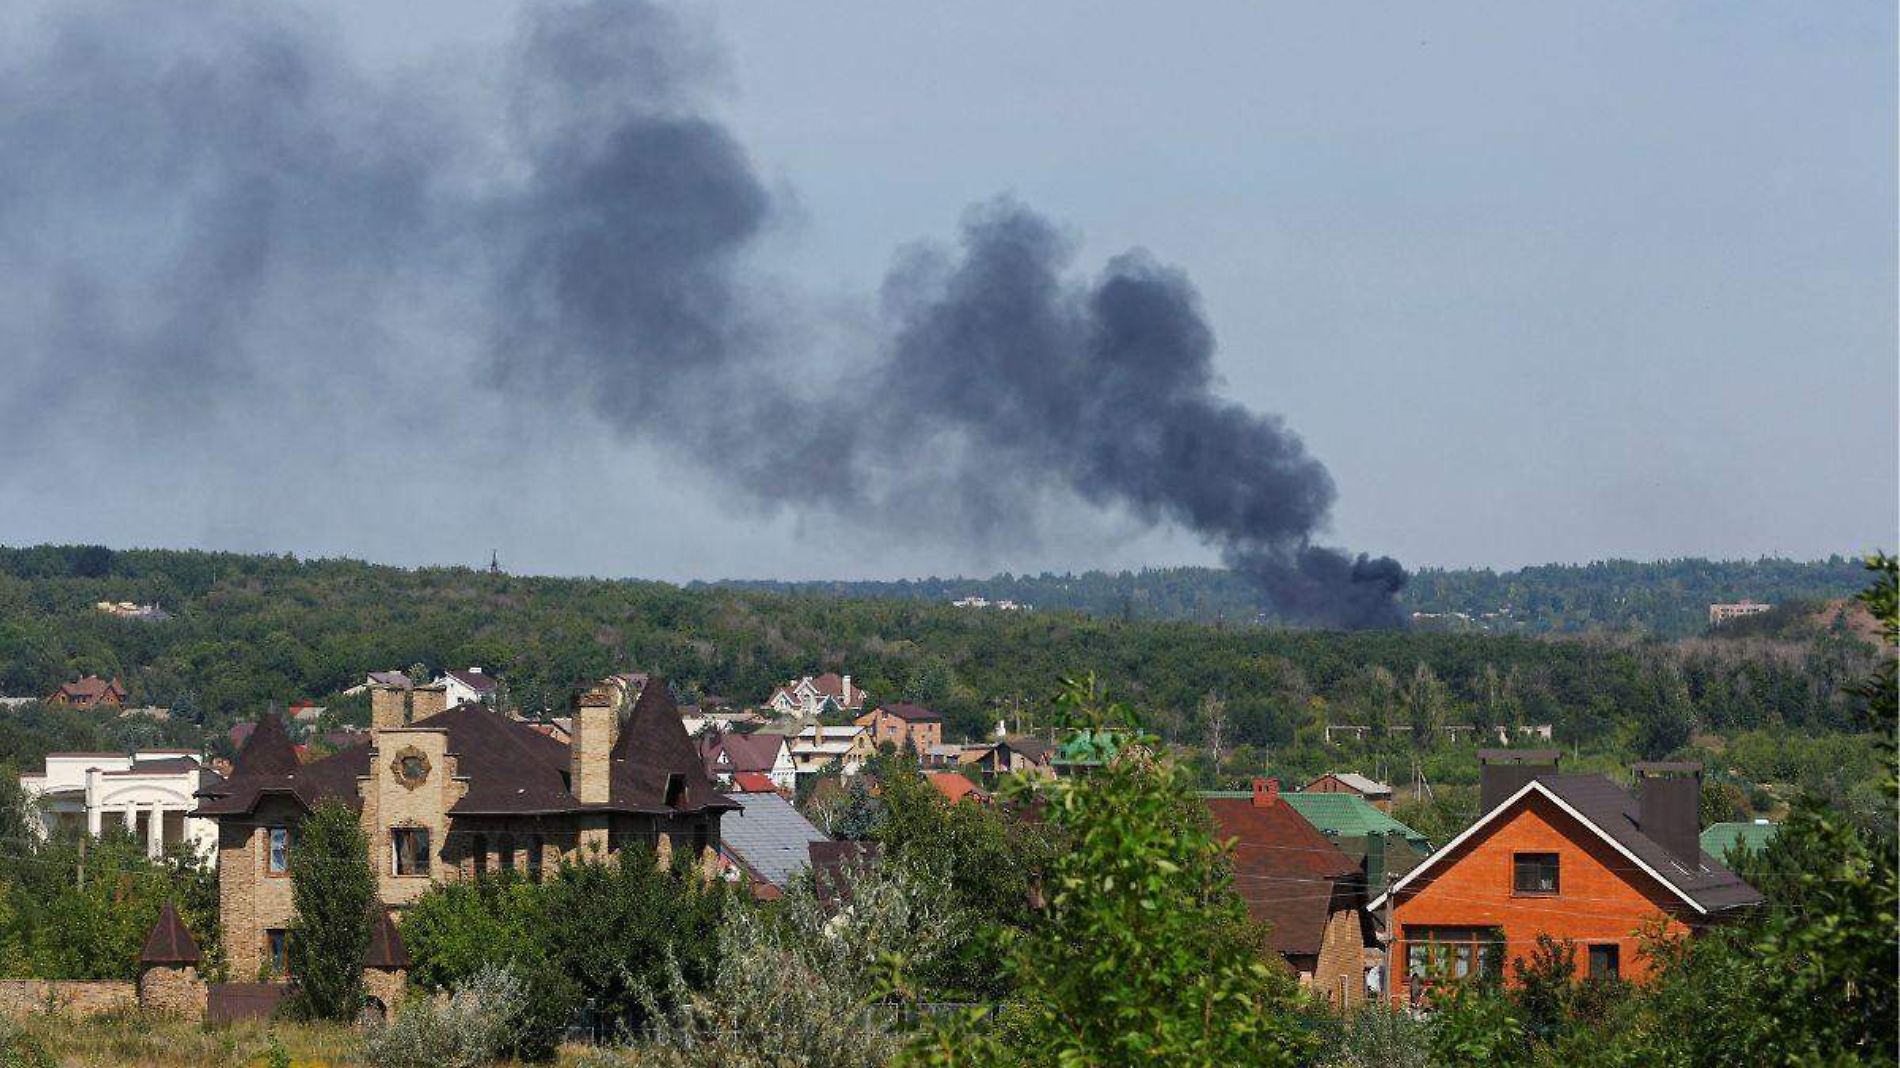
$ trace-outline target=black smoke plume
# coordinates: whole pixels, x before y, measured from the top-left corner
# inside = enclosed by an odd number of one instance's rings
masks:
[[[1290,620],[1339,627],[1399,625],[1400,566],[1317,546],[1336,494],[1326,470],[1281,421],[1220,399],[1212,336],[1188,278],[1139,251],[1114,258],[1092,279],[1076,271],[1069,237],[1031,209],[1006,199],[970,209],[957,247],[910,250],[889,273],[878,310],[846,332],[775,284],[751,257],[779,209],[742,148],[702,101],[718,58],[703,34],[665,8],[629,1],[529,5],[510,55],[470,61],[467,94],[437,78],[365,73],[311,15],[276,6],[215,2],[150,5],[108,1],[51,5],[0,58],[0,268],[12,293],[0,297],[0,443],[15,460],[0,480],[85,446],[57,436],[58,397],[163,420],[180,469],[243,451],[249,435],[274,433],[287,397],[332,443],[341,470],[380,471],[416,450],[477,446],[411,428],[401,389],[472,381],[557,428],[577,407],[718,477],[741,498],[772,508],[827,509],[890,534],[1009,547],[1080,504],[1192,530],[1256,580],[1275,613]],[[273,476],[232,463],[238,485]]]

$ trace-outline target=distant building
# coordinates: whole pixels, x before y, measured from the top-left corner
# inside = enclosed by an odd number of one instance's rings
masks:
[[[900,702],[882,706],[857,718],[854,722],[869,729],[873,736],[873,745],[890,744],[900,749],[908,742],[920,756],[942,742],[942,717],[936,712],[914,704]]]
[[[601,683],[614,697],[617,707],[630,708],[641,696],[652,676],[645,672],[626,672],[610,675]]]
[[[147,749],[133,753],[65,752],[47,754],[42,772],[22,775],[19,782],[29,798],[35,799],[41,838],[82,833],[98,836],[108,827],[121,827],[146,844],[148,854],[156,859],[169,846],[186,845],[203,858],[216,862],[217,835],[215,822],[188,816],[197,805],[194,795],[220,781],[219,776],[203,765],[194,751],[182,749]]]
[[[94,675],[86,675],[75,682],[63,684],[46,699],[46,704],[85,709],[104,707],[118,708],[123,704],[129,694],[117,677],[107,680]]]
[[[1301,792],[1312,793],[1351,793],[1364,798],[1381,811],[1387,812],[1391,810],[1393,795],[1392,787],[1388,784],[1374,780],[1354,772],[1329,772],[1308,783]]]
[[[165,611],[157,603],[139,604],[132,602],[114,602],[100,601],[95,606],[96,610],[113,616],[117,618],[142,622],[161,622],[171,619],[171,614]]]
[[[1716,603],[1708,606],[1708,622],[1712,627],[1736,619],[1768,612],[1775,606],[1771,604],[1755,602],[1747,599],[1734,603]]]
[[[826,673],[818,676],[806,676],[780,686],[767,700],[767,707],[777,715],[808,719],[815,719],[827,713],[858,713],[867,704],[867,696],[862,689],[854,686],[850,675]]]
[[[498,680],[478,667],[470,667],[464,670],[447,670],[433,682],[446,687],[449,708],[469,703],[479,703],[493,706],[499,689]]]
[[[1750,822],[1721,822],[1712,824],[1700,832],[1699,841],[1701,849],[1714,858],[1725,859],[1730,850],[1738,846],[1752,852],[1759,852],[1772,842],[1780,826],[1766,819],[1757,819]]]
[[[797,769],[789,743],[784,735],[707,732],[697,738],[697,747],[709,776],[722,788],[737,785],[741,776],[761,776],[770,784],[769,788],[789,792],[795,788]]]
[[[741,792],[728,795],[742,807],[740,811],[728,814],[720,823],[720,855],[729,865],[729,877],[747,879],[755,899],[769,900],[781,897],[793,877],[810,866],[810,844],[830,841],[779,793],[770,790],[763,792]]]
[[[989,804],[991,795],[967,777],[957,772],[946,771],[927,772],[926,781],[948,801],[953,804],[968,800],[981,804]]]
[[[827,726],[816,724],[804,728],[789,741],[789,749],[798,775],[809,775],[821,772],[836,760],[845,776],[855,776],[864,763],[876,754],[876,749],[868,728],[856,725],[844,726]],[[761,733],[752,737],[781,737]]]

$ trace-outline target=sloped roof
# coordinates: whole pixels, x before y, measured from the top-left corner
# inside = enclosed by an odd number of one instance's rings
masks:
[[[583,804],[573,795],[568,777],[571,748],[523,723],[514,721],[479,703],[464,703],[413,724],[447,732],[447,751],[456,757],[458,776],[467,779],[468,789],[449,811],[454,815],[536,815],[593,810],[665,814],[675,812],[730,811],[738,806],[714,790],[663,686],[650,686],[621,730],[609,755],[609,801]],[[200,816],[249,813],[265,794],[289,795],[308,809],[324,798],[337,798],[358,806],[357,780],[368,773],[369,740],[299,767],[291,753],[289,771],[278,771],[288,744],[280,721],[266,714],[248,742],[229,780],[200,789]],[[671,808],[664,803],[669,775],[685,776],[684,804]]]
[[[1359,875],[1359,866],[1277,794],[1272,802],[1258,805],[1250,793],[1246,798],[1208,797],[1204,799],[1222,837],[1235,839],[1232,858],[1236,890],[1253,917],[1271,925],[1269,940],[1274,949],[1289,956],[1318,954],[1329,917],[1337,908],[1351,906],[1350,880]]]
[[[1767,846],[1779,832],[1779,825],[1765,821],[1751,822],[1721,822],[1712,824],[1700,832],[1699,839],[1700,848],[1712,857],[1725,858],[1730,849],[1739,843],[1752,851],[1759,851]]]
[[[294,748],[289,739],[281,718],[272,712],[261,716],[234,759],[234,771],[238,774],[265,775],[292,773],[299,767]]]
[[[1363,794],[1378,794],[1389,795],[1393,792],[1391,786],[1355,772],[1330,772],[1320,778],[1332,778],[1344,785]]]
[[[412,961],[389,910],[383,909],[373,927],[362,963],[365,967],[390,970],[411,968]]]
[[[1370,907],[1376,907],[1388,896],[1399,892],[1459,852],[1458,847],[1481,834],[1485,828],[1525,803],[1527,797],[1539,793],[1577,820],[1587,832],[1595,834],[1635,864],[1629,875],[1645,874],[1704,915],[1761,903],[1763,896],[1705,851],[1699,851],[1696,863],[1688,866],[1640,830],[1640,803],[1624,789],[1600,774],[1538,775],[1401,878]]]
[[[777,786],[767,774],[754,771],[736,772],[732,777],[738,793],[759,793],[776,792]]]
[[[460,670],[446,670],[444,675],[455,680],[479,693],[489,693],[497,690],[498,682],[496,678],[480,671]]]
[[[1357,838],[1376,833],[1395,834],[1423,848],[1429,848],[1429,843],[1424,835],[1381,811],[1359,795],[1348,793],[1313,793],[1291,792],[1279,796],[1324,834],[1340,838]]]
[[[162,905],[158,919],[145,940],[139,959],[140,965],[196,965],[201,959],[201,953],[195,941],[183,924],[174,906],[168,902]]]
[[[911,703],[899,702],[881,706],[881,710],[908,722],[940,722],[942,718],[940,714],[932,710]]]
[[[809,846],[815,842],[829,842],[827,836],[803,817],[792,805],[777,792],[743,792],[729,795],[743,810],[720,820],[721,846],[756,877],[782,890],[794,874],[810,864]]]
[[[979,800],[988,800],[989,794],[959,772],[940,771],[927,773],[925,777],[931,786],[948,801],[954,804],[974,795]]]
[[[749,735],[733,733],[709,733],[700,737],[699,745],[708,773],[735,774],[741,772],[769,772],[776,764],[780,751],[786,743],[783,735]],[[722,764],[718,758],[723,754],[727,758]]]

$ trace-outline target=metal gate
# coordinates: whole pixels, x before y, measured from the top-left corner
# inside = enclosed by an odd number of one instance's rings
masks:
[[[272,983],[214,983],[208,985],[207,1022],[211,1024],[227,1024],[254,1018],[268,1018],[289,994],[291,989],[288,985]]]

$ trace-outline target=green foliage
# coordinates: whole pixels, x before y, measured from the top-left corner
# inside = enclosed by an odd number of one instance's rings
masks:
[[[607,861],[562,865],[538,885],[507,873],[435,885],[408,909],[402,929],[413,961],[412,980],[424,988],[448,989],[488,968],[506,968],[524,982],[522,1018],[510,1037],[512,1053],[526,1060],[551,1057],[565,1023],[583,1002],[591,1000],[602,1014],[635,1031],[644,1026],[649,1006],[643,992],[666,987],[670,968],[678,967],[689,989],[709,983],[717,962],[716,931],[730,895],[725,883],[704,884],[689,868],[662,869],[650,850],[629,847]]]
[[[505,968],[486,966],[453,984],[446,999],[410,999],[391,1020],[371,1027],[363,1037],[361,1058],[373,1068],[472,1068],[493,1063],[507,1051],[519,1045],[516,1032],[528,1004],[527,984]]]
[[[56,1061],[43,1044],[12,1021],[0,1016],[0,1068],[56,1068]]]
[[[1489,1066],[1522,1062],[1529,1048],[1528,1035],[1520,1008],[1496,981],[1473,979],[1442,986],[1432,1001],[1433,1020],[1429,1038],[1434,1064],[1451,1068]]]
[[[315,1019],[346,1020],[356,1017],[363,1005],[362,962],[370,940],[373,911],[379,907],[376,878],[368,862],[368,844],[356,812],[340,801],[319,803],[297,829],[298,840],[289,857],[295,913],[289,936],[290,967],[298,982],[298,1004],[302,1011]]]
[[[0,967],[8,974],[57,979],[136,979],[138,954],[164,903],[173,903],[206,956],[205,970],[215,974],[219,967],[216,875],[203,860],[176,849],[157,862],[147,858],[144,845],[117,828],[108,828],[98,840],[57,840],[35,846],[18,840],[0,846]]]
[[[1314,1039],[1294,1018],[1296,994],[1288,977],[1266,964],[1264,931],[1250,920],[1233,887],[1227,858],[1186,776],[1171,761],[1151,759],[1143,746],[1128,746],[1114,762],[1089,777],[1049,781],[1041,786],[1045,817],[1066,843],[1049,870],[1049,914],[1034,934],[1016,939],[1008,964],[1025,1041],[1010,1043],[978,1038],[983,1020],[954,1020],[920,1038],[912,1053],[920,1063],[970,1065],[1296,1064],[1313,1049]],[[1092,689],[1069,691],[1079,717],[1098,722],[1115,717]]]

